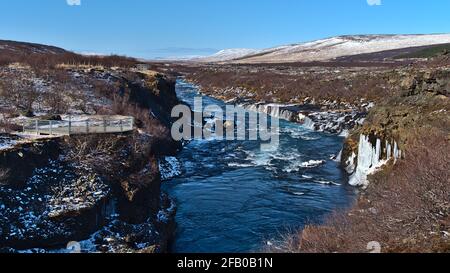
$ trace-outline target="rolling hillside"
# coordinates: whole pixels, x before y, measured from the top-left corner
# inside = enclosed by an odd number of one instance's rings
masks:
[[[435,34],[431,35],[370,35],[340,36],[304,43],[288,45],[272,48],[248,54],[249,50],[243,51],[237,51],[241,54],[224,54],[219,59],[213,56],[194,60],[202,62],[220,62],[249,64],[256,63],[281,63],[304,62],[327,61],[333,60],[344,57],[365,54],[370,54],[378,52],[390,51],[411,48],[416,48],[416,50],[421,50],[428,46],[446,44],[450,43],[450,34]],[[231,49],[225,52],[233,52]]]

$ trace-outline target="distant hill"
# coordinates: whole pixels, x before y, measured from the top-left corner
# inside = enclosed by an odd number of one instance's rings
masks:
[[[335,37],[309,42],[282,46],[254,52],[245,55],[246,51],[237,51],[243,54],[231,54],[225,55],[220,58],[208,57],[194,60],[201,62],[217,62],[240,63],[281,63],[304,62],[329,61],[344,57],[405,49],[414,49],[412,51],[424,49],[423,47],[445,44],[450,44],[450,34],[432,34],[428,35],[364,35],[342,36]],[[227,50],[227,52],[233,52],[233,50]],[[410,54],[411,50],[405,52]]]
[[[58,47],[33,43],[12,41],[4,40],[0,40],[0,65],[7,65],[13,63],[22,63],[27,64],[33,67],[38,67],[42,68],[47,67],[53,67],[59,64],[79,64],[100,65],[110,67],[114,66],[129,67],[134,66],[139,62],[135,59],[122,56],[113,55],[109,56],[82,55]]]
[[[39,44],[23,42],[10,41],[6,40],[0,40],[0,52],[9,52],[13,53],[32,54],[61,54],[68,53],[68,51],[58,47]]]
[[[249,55],[253,55],[259,53],[260,51],[261,50],[249,49],[227,49],[225,50],[219,51],[219,52],[213,55],[207,57],[203,57],[191,59],[191,60],[195,61],[208,62],[218,62],[232,60],[241,58]]]

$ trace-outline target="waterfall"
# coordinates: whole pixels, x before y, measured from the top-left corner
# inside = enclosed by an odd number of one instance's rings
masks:
[[[311,118],[310,118],[306,116],[305,116],[302,118],[303,122],[303,126],[309,129],[314,130],[315,130],[316,125]]]
[[[285,105],[273,104],[254,104],[250,105],[238,105],[241,107],[248,110],[256,112],[264,113],[276,118],[283,119],[289,121],[293,121],[295,113],[292,111],[285,109],[284,110]]]

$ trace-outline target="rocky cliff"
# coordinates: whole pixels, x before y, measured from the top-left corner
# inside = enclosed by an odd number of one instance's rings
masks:
[[[134,116],[136,130],[128,134],[75,136],[44,139],[17,139],[15,135],[3,134],[0,142],[6,142],[0,148],[0,252],[14,252],[18,251],[33,252],[64,250],[69,242],[78,241],[83,251],[96,252],[166,252],[174,231],[175,204],[161,189],[160,163],[165,157],[175,155],[183,146],[170,138],[171,108],[179,103],[175,91],[175,82],[165,75],[147,70],[143,71],[131,67],[113,67],[70,64],[65,63],[45,68],[19,64],[0,66],[0,81],[2,89],[0,93],[0,114],[2,118],[1,129],[6,130],[5,124],[13,124],[34,116],[38,118],[57,118],[61,115],[119,114]],[[24,100],[11,100],[17,97],[14,92],[26,84],[29,95],[26,110],[27,116],[23,115]]]

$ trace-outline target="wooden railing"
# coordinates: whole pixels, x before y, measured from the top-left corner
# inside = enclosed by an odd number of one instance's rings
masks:
[[[73,116],[65,120],[58,121],[52,120],[28,120],[23,123],[23,134],[38,135],[64,135],[87,134],[118,133],[128,132],[134,129],[134,117],[114,116],[77,117]]]

